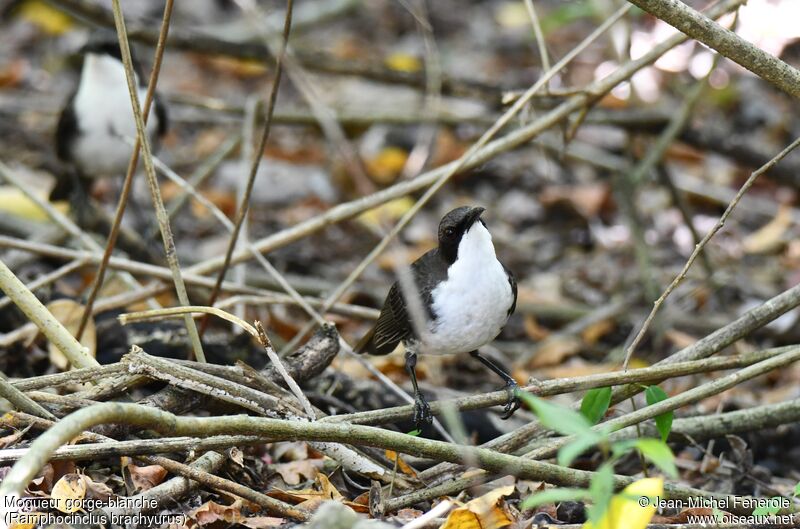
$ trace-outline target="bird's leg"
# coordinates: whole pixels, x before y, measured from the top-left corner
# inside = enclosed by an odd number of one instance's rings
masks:
[[[415,369],[417,358],[416,352],[407,348],[405,355],[405,366],[411,380],[414,392],[414,415],[413,419],[415,428],[420,429],[424,426],[432,423],[432,416],[430,407],[418,387]]]
[[[505,388],[508,394],[508,399],[504,407],[503,419],[508,419],[521,406],[521,402],[517,394],[519,387],[517,383],[509,374],[496,364],[482,355],[476,350],[469,353],[470,355],[478,360],[485,366],[502,378],[505,382]]]

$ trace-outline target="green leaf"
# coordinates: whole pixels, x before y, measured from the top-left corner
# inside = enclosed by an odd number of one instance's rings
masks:
[[[589,493],[586,489],[568,488],[557,488],[543,491],[530,496],[523,501],[521,505],[521,510],[530,509],[542,505],[566,501],[583,500],[589,497]]]
[[[781,508],[784,498],[779,496],[777,497],[773,497],[765,500],[760,498],[759,502],[764,501],[765,505],[761,505],[753,510],[752,514],[755,516],[769,516],[777,514],[780,512]]]
[[[609,508],[614,489],[614,477],[613,468],[610,463],[603,463],[598,469],[592,477],[589,488],[592,504],[587,510],[588,519],[593,524],[597,524]]]
[[[598,433],[592,432],[590,434],[583,434],[579,436],[573,441],[561,448],[558,452],[557,463],[562,466],[569,466],[579,456],[593,446],[598,444],[604,440],[604,436]]]
[[[581,405],[581,414],[589,420],[592,425],[597,424],[603,417],[610,406],[612,391],[611,387],[605,387],[603,388],[597,388],[587,391],[583,398]]]
[[[678,478],[678,472],[675,463],[675,457],[668,445],[664,442],[656,439],[644,438],[637,440],[635,445],[641,452],[645,458],[649,460],[657,467],[669,477],[674,478]]]
[[[712,513],[717,523],[723,523],[725,519],[725,513],[717,507],[713,507]]]
[[[800,495],[800,482],[799,482],[795,485],[794,492],[793,494],[796,495],[794,496]]]
[[[662,441],[666,441],[670,433],[674,416],[673,412],[670,411],[655,417],[656,426],[661,436]],[[653,385],[646,388],[645,395],[648,405],[653,405],[669,398],[666,392],[658,386]]]
[[[586,417],[575,411],[565,407],[553,404],[521,390],[518,395],[537,415],[542,425],[563,435],[597,435],[591,429],[591,425]]]
[[[422,431],[421,429],[416,429],[407,433],[407,435],[413,436],[415,437],[420,435]]]

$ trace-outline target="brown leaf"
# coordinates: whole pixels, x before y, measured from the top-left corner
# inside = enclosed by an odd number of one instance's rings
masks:
[[[768,223],[744,239],[742,245],[745,251],[750,254],[761,254],[773,252],[783,246],[784,240],[784,236],[792,224],[792,219],[791,208],[785,204],[781,204],[778,209],[776,216]]]
[[[280,475],[285,483],[289,485],[297,485],[303,480],[312,479],[317,475],[322,468],[323,464],[323,460],[317,460],[305,459],[307,460],[289,461],[291,462],[276,464],[272,465],[272,469]]]
[[[581,333],[582,338],[587,345],[594,345],[604,336],[616,328],[616,324],[614,320],[609,318],[591,324],[584,329]]]
[[[552,336],[540,344],[539,349],[534,356],[531,362],[531,367],[540,367],[550,365],[557,365],[564,361],[565,359],[578,353],[581,349],[582,344],[580,340],[574,337],[568,337]]]
[[[230,524],[237,523],[241,523],[245,518],[241,511],[244,504],[241,498],[237,498],[231,505],[222,505],[213,501],[209,501],[197,508],[188,512],[188,516],[193,519],[200,525],[209,525],[219,521],[223,521]]]
[[[164,468],[159,465],[137,466],[131,463],[125,466],[134,487],[137,491],[146,491],[163,482],[168,472]]]
[[[550,206],[565,202],[570,203],[579,214],[587,219],[596,217],[608,200],[610,194],[610,190],[608,185],[604,183],[591,184],[572,186],[559,185],[546,187],[539,195],[540,202],[545,206]]]
[[[229,459],[236,463],[239,467],[243,467],[244,463],[243,459],[244,455],[240,449],[236,447],[231,447],[227,452]]]

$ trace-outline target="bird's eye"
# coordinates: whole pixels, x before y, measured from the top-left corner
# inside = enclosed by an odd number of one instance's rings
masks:
[[[445,231],[445,235],[449,237],[454,235],[455,231],[453,228],[446,228]]]

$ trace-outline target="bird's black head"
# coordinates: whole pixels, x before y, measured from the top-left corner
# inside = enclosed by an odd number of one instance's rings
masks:
[[[475,222],[480,220],[480,216],[486,209],[482,207],[463,206],[455,209],[446,214],[442,219],[440,223],[438,232],[439,250],[445,261],[451,264],[457,259],[459,244],[463,236]]]
[[[120,47],[115,35],[113,34],[104,35],[90,39],[80,50],[82,54],[108,55],[122,62]]]

